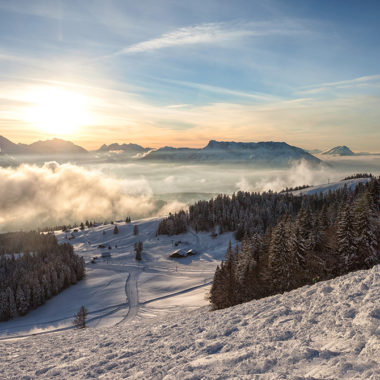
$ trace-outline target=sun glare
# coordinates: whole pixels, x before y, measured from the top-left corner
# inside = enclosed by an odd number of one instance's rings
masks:
[[[33,105],[27,110],[26,117],[27,121],[46,133],[57,136],[74,134],[80,127],[90,123],[91,115],[89,111],[87,96],[57,87],[42,88],[33,89],[28,96],[29,100]]]

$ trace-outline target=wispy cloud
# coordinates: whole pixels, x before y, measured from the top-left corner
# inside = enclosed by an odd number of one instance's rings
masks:
[[[271,35],[278,34],[300,33],[300,29],[293,25],[285,25],[273,26],[273,23],[231,22],[229,23],[208,23],[183,27],[164,34],[159,37],[133,44],[115,52],[112,56],[145,52],[177,46],[200,44],[213,44],[222,43],[228,41],[232,41],[246,37]]]
[[[380,82],[380,74],[375,74],[377,75],[363,76],[347,80],[338,81],[322,83],[315,85],[304,87],[306,88],[298,92],[300,93],[305,94],[314,94],[324,92],[330,90],[334,88],[344,88],[359,87],[365,85],[369,85],[374,84]]]
[[[169,105],[165,108],[173,109],[178,108],[183,108],[191,106],[188,104],[172,104],[174,105]]]
[[[244,97],[259,100],[267,101],[271,100],[272,101],[279,98],[274,96],[257,92],[247,92],[236,90],[226,88],[222,87],[205,84],[194,82],[176,80],[164,79],[160,79],[161,81],[178,85],[192,88],[214,93],[229,95],[236,97]]]

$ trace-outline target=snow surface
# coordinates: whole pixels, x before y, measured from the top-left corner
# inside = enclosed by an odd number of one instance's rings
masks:
[[[53,331],[71,329],[73,316],[79,309],[82,304],[89,311],[88,320],[90,327],[108,327],[136,319],[140,320],[149,319],[170,312],[191,310],[208,304],[207,296],[216,266],[224,256],[230,239],[235,242],[231,232],[212,238],[209,233],[196,234],[192,231],[171,237],[161,235],[157,237],[156,232],[160,219],[154,218],[135,221],[129,224],[123,222],[98,226],[73,233],[76,237],[68,242],[74,245],[75,252],[85,257],[87,274],[85,279],[49,300],[42,306],[22,317],[9,321],[0,323],[0,339],[17,336],[25,336]],[[176,249],[193,250],[197,255],[171,260],[168,256]],[[144,248],[141,262],[135,261],[134,244],[142,240]],[[59,242],[66,242],[72,231],[66,233],[56,232]],[[101,258],[102,252],[111,253],[111,258],[106,259]],[[139,226],[139,235],[133,235],[134,224]],[[116,224],[120,233],[114,235],[113,231]],[[92,257],[97,257],[95,264],[90,264]],[[182,241],[177,247],[173,244],[178,241]],[[106,248],[98,248],[99,244]]]
[[[206,307],[189,312],[174,313],[151,320],[129,320],[116,326],[72,330],[0,342],[0,353],[2,377],[7,379],[34,378],[54,378],[155,379],[368,379],[380,379],[380,265],[366,271],[359,271],[332,280],[301,288],[288,293],[254,301],[223,310],[212,312]]]
[[[357,178],[353,179],[345,180],[314,186],[298,190],[292,192],[293,195],[312,195],[322,193],[324,194],[330,191],[335,191],[341,189],[345,186],[349,189],[353,190],[359,183],[364,183],[368,182],[371,178]]]

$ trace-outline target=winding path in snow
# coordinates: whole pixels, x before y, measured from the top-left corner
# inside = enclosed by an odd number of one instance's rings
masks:
[[[133,270],[129,272],[128,279],[127,277],[125,289],[129,308],[127,313],[125,317],[120,321],[116,325],[123,323],[128,320],[134,319],[137,315],[139,307],[138,291],[137,282],[138,275],[140,274],[141,270],[136,270],[133,266]]]

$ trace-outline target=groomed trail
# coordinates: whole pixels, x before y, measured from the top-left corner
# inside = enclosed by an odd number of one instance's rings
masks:
[[[380,376],[380,265],[369,270],[356,272],[328,281],[300,288],[290,292],[236,306],[228,309],[211,312],[208,307],[186,312],[178,312],[148,320],[140,320],[112,327],[80,330],[72,330],[0,342],[0,359],[2,363],[2,378],[10,379],[33,378],[55,378],[76,379],[91,378],[114,379],[231,379],[320,379],[362,379],[377,380]]]

